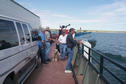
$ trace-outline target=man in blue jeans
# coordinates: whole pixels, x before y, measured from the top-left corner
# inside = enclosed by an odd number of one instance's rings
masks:
[[[71,73],[72,72],[71,69],[71,63],[74,51],[73,52],[74,47],[74,45],[75,47],[77,43],[81,43],[82,42],[77,42],[73,37],[74,32],[75,34],[75,29],[73,28],[72,27],[69,31],[69,33],[66,40],[67,47],[68,59],[66,66],[65,73]]]
[[[60,57],[63,61],[65,59],[66,49],[67,48],[66,43],[67,34],[65,34],[65,31],[67,30],[63,29],[62,32],[62,33],[59,37],[58,42],[59,40],[60,45],[59,45],[61,57]]]
[[[45,45],[46,43],[46,50],[45,52],[46,58],[45,57],[46,61],[50,61],[49,62],[52,60],[49,58],[50,48],[51,35],[49,27],[46,27],[45,34],[46,40]]]
[[[46,41],[44,33],[44,29],[40,28],[40,31],[38,32],[41,39],[41,40],[38,41],[39,45],[40,52],[41,62],[41,63],[46,64],[47,64],[46,60],[45,56],[46,58],[45,51],[45,46],[46,48],[45,41]]]

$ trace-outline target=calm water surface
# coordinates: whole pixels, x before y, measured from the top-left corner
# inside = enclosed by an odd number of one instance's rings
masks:
[[[96,44],[94,48],[95,49],[106,55],[106,56],[112,58],[110,59],[114,60],[123,66],[126,67],[126,33],[89,33],[91,34],[87,34],[77,37],[78,40],[95,40],[96,42]],[[107,61],[105,61],[104,65],[111,71],[117,75],[118,77],[122,79],[126,82],[126,72],[123,71],[118,68],[112,64]],[[112,84],[119,84],[118,81],[117,81],[109,75],[108,76],[107,72],[104,71],[104,72],[106,76],[109,80],[110,82],[111,80]]]
[[[96,46],[94,48],[103,52],[104,53],[109,53],[115,55],[119,55],[126,58],[126,34],[124,33],[89,33],[91,34],[87,34],[79,37],[78,39],[85,40],[85,39],[90,40],[96,40]]]

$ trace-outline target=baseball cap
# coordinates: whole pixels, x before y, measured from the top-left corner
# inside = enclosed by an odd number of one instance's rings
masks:
[[[74,31],[76,30],[74,28],[70,28],[69,32]]]

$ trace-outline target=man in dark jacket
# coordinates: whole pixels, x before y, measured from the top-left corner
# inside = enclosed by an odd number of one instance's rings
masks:
[[[75,29],[73,28],[72,27],[69,31],[69,33],[66,40],[67,47],[68,59],[66,67],[65,73],[71,73],[72,72],[71,69],[71,65],[72,57],[74,52],[73,51],[74,46],[76,46],[77,42],[77,41],[73,39],[73,34],[75,33]]]

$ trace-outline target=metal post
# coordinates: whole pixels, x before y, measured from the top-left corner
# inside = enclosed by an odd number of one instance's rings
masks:
[[[104,60],[103,56],[100,56],[100,75],[103,75],[103,66]]]
[[[84,53],[84,44],[82,44],[82,56]]]
[[[90,63],[90,57],[91,59],[90,52],[90,47],[89,49],[89,54],[88,52],[89,57],[88,60]]]

